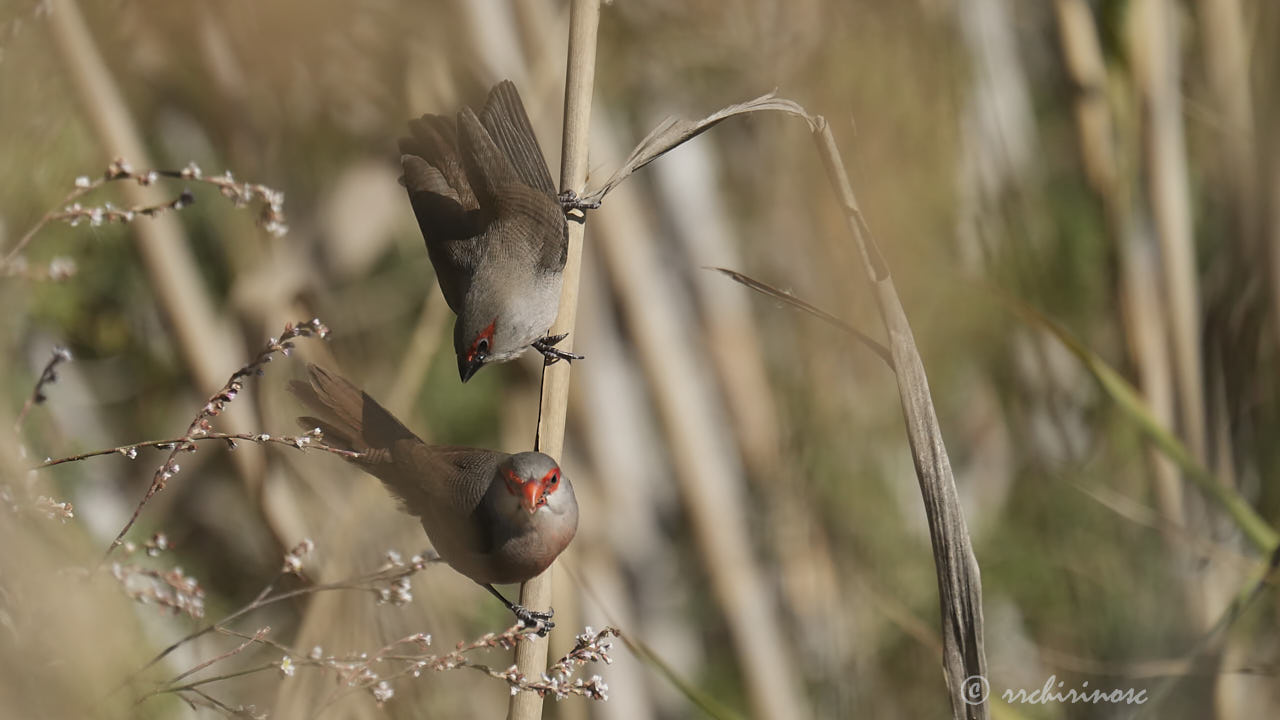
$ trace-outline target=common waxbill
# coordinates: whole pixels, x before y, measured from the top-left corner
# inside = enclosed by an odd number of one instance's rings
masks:
[[[475,448],[428,445],[403,425],[398,419],[346,379],[314,364],[308,364],[309,382],[292,381],[288,389],[319,417],[299,417],[298,422],[307,429],[320,428],[325,444],[362,453],[351,461],[380,480],[409,513],[419,518],[438,555],[457,571],[485,587],[529,626],[537,626],[544,632],[550,629],[552,612],[534,612],[508,601],[493,585],[523,582],[543,572],[571,541],[577,530],[578,508],[571,483],[551,457],[537,452],[507,453]]]
[[[556,318],[568,244],[566,213],[596,205],[579,202],[573,193],[558,194],[516,88],[510,81],[502,81],[493,87],[479,113],[466,106],[453,118],[430,114],[409,122],[410,137],[400,139],[402,176],[444,298],[456,315],[454,342],[460,376],[464,383],[484,365],[513,359],[532,346],[544,355],[547,363],[582,358],[554,347],[564,336],[545,337]]]

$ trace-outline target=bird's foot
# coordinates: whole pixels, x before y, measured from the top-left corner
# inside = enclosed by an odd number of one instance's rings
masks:
[[[567,333],[537,339],[530,345],[545,356],[545,365],[551,365],[561,360],[571,361],[584,359],[584,356],[556,348],[555,345],[567,338]]]
[[[585,211],[600,208],[600,200],[582,200],[574,190],[565,190],[558,194],[558,200],[567,218],[579,223],[585,222]]]
[[[553,609],[544,612],[530,610],[518,604],[512,604],[511,609],[520,623],[526,627],[536,628],[536,632],[539,637],[546,637],[555,624],[551,619],[555,613]]]

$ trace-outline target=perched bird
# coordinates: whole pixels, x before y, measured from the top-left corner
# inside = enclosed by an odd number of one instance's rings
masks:
[[[579,202],[573,193],[558,194],[516,88],[510,81],[502,81],[492,88],[479,114],[465,106],[454,119],[430,114],[409,122],[410,137],[400,139],[402,177],[445,300],[455,313],[454,344],[460,377],[465,382],[486,364],[511,360],[532,346],[544,355],[547,363],[582,357],[553,347],[566,336],[545,337],[556,318],[568,244],[566,213],[599,205]]]
[[[361,453],[350,461],[381,480],[409,513],[419,518],[437,553],[453,568],[486,588],[527,625],[550,630],[552,612],[533,612],[509,601],[492,586],[523,582],[544,571],[575,537],[579,511],[572,486],[552,457],[538,452],[507,453],[473,448],[428,445],[403,425],[398,419],[346,379],[317,365],[308,364],[309,382],[292,381],[288,389],[319,417],[298,417],[299,424],[308,429],[320,428],[325,444]]]

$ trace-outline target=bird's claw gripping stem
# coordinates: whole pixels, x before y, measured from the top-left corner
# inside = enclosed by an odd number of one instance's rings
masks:
[[[584,359],[584,356],[556,348],[555,345],[567,337],[567,333],[538,339],[530,345],[545,356],[545,365],[551,365],[561,360],[571,361]]]
[[[511,609],[518,621],[527,627],[535,627],[538,637],[546,637],[556,624],[551,620],[554,614],[553,608],[544,612],[530,610],[518,604],[512,604]]]
[[[484,584],[484,588],[503,603],[515,616],[518,621],[525,627],[535,628],[535,631],[539,637],[545,637],[555,625],[551,620],[554,613],[553,608],[546,611],[532,611],[521,605],[513,603],[508,600],[490,584]]]
[[[579,223],[585,222],[585,211],[600,208],[600,200],[582,200],[574,190],[569,189],[559,193],[558,200],[567,218]],[[571,214],[575,210],[578,214]]]

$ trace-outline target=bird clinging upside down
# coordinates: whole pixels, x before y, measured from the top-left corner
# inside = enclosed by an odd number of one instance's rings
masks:
[[[493,87],[479,113],[466,106],[453,118],[430,114],[409,122],[410,137],[400,138],[402,177],[446,302],[455,313],[454,344],[460,376],[464,383],[484,365],[513,359],[532,346],[550,362],[582,358],[555,347],[565,336],[545,337],[556,318],[568,245],[567,212],[596,206],[578,201],[572,193],[558,194],[516,88],[504,80]]]

